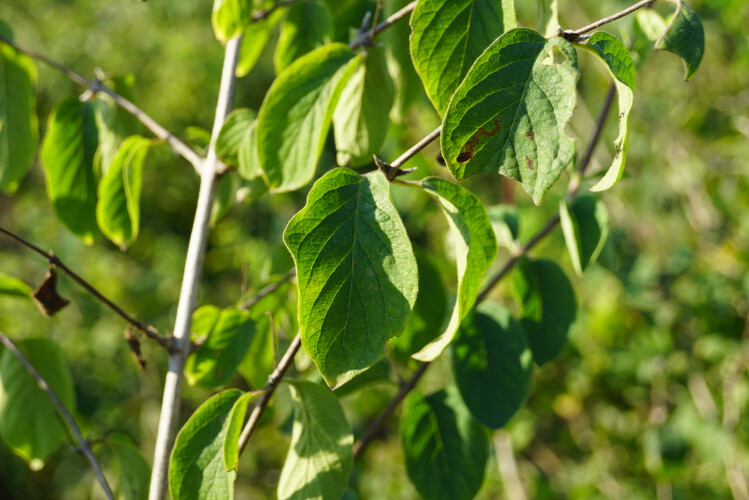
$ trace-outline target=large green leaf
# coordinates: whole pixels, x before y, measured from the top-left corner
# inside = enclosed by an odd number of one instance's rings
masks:
[[[444,113],[453,94],[473,63],[486,48],[500,35],[516,25],[514,0],[422,0],[417,3],[411,18],[412,33],[411,38],[411,52],[415,67],[423,82],[426,92],[440,114]]]
[[[376,47],[372,47],[367,50],[365,63],[359,66],[348,82],[342,93],[333,118],[338,164],[357,166],[372,162],[372,154],[377,152],[384,142],[389,126],[389,114],[393,103],[394,89],[388,73],[384,49]]]
[[[476,495],[482,483],[489,449],[489,440],[485,431],[473,418],[453,386],[425,397],[415,392],[411,394],[405,402],[400,429],[408,475],[417,490],[425,500],[470,500]]]
[[[353,436],[349,425],[338,400],[328,388],[309,382],[292,382],[290,386],[295,408],[295,414],[289,451],[280,475],[277,494],[279,500],[338,499],[343,495],[353,463]]]
[[[408,235],[390,198],[389,183],[380,171],[363,177],[348,168],[338,168],[328,173],[316,182],[309,194],[306,206],[292,218],[284,233],[284,239],[295,260],[298,278],[300,326],[303,344],[325,379],[332,386],[339,386],[374,364],[382,355],[385,341],[403,331],[417,295],[418,271]]]
[[[617,38],[605,32],[598,32],[593,34],[583,46],[598,56],[607,67],[614,81],[618,96],[619,114],[619,134],[614,144],[616,152],[611,165],[605,175],[590,189],[594,191],[601,191],[612,187],[622,176],[626,160],[629,133],[628,120],[632,106],[636,72],[634,63],[627,47]]]
[[[676,5],[676,11],[670,22],[666,31],[656,43],[655,48],[669,51],[680,57],[684,63],[686,80],[690,80],[697,70],[704,54],[705,39],[703,26],[699,17],[683,0],[669,0]]]
[[[31,297],[32,291],[31,287],[21,280],[0,272],[0,295],[15,297],[20,297],[27,298]]]
[[[67,431],[50,398],[38,385],[36,381],[19,360],[9,350],[3,350],[0,354],[0,437],[12,448],[14,452],[26,461],[32,470],[40,470],[44,465],[47,458],[66,441]],[[17,346],[45,380],[69,412],[75,411],[75,401],[72,378],[70,372],[59,348],[55,343],[45,339],[29,339],[22,342],[17,342]]]
[[[124,435],[107,436],[105,443],[111,454],[111,458],[107,468],[107,475],[114,490],[115,497],[120,500],[147,500],[149,483],[151,472],[149,464],[138,448]],[[112,481],[113,475],[116,481]]]
[[[519,181],[537,204],[575,157],[575,141],[565,135],[564,129],[572,114],[576,100],[576,84],[579,74],[575,48],[562,38],[556,37],[548,40],[530,29],[515,29],[501,36],[478,58],[455,93],[446,112],[441,137],[442,155],[454,177],[459,180],[480,173],[499,173]]]
[[[38,145],[38,121],[36,113],[35,89],[37,81],[37,70],[32,60],[27,56],[17,52],[8,45],[0,43],[0,190],[9,194],[15,192],[29,167]],[[8,26],[1,21],[0,31],[6,36],[10,35]]]
[[[230,416],[235,405],[242,395],[242,391],[235,389],[229,389],[213,396],[200,406],[180,430],[176,438],[170,459],[169,476],[169,485],[173,500],[229,500],[233,498],[233,484],[236,477],[236,471],[227,469],[224,456],[224,440],[231,420]]]
[[[433,361],[453,339],[462,319],[474,305],[482,279],[496,255],[498,250],[496,240],[490,221],[482,202],[474,195],[459,185],[434,177],[422,180],[422,186],[425,191],[436,198],[447,217],[455,247],[458,283],[456,301],[448,325],[438,337],[412,356],[420,361]]]
[[[315,0],[307,0],[291,4],[287,9],[286,16],[281,25],[281,30],[274,58],[275,73],[280,74],[283,70],[300,57],[318,47],[331,41],[333,26],[333,19],[330,10],[325,3]]]
[[[318,48],[294,62],[276,79],[266,96],[258,115],[258,151],[261,165],[272,191],[277,192],[295,190],[309,183],[314,176],[316,166],[322,151],[334,110],[344,86],[361,61],[346,45],[335,43]]]
[[[238,60],[235,72],[237,77],[241,77],[246,76],[255,65],[268,42],[275,26],[276,26],[283,16],[283,9],[275,9],[269,16],[259,20],[251,22],[244,31]],[[262,8],[268,9],[273,5],[273,1],[261,3]]]
[[[98,140],[92,103],[83,103],[74,97],[67,97],[59,102],[50,116],[46,135],[41,150],[41,159],[47,179],[47,193],[59,218],[69,230],[88,244],[92,244],[98,233],[96,217],[97,195],[97,177],[94,171],[93,162]]]
[[[588,266],[596,261],[606,242],[608,234],[608,214],[603,203],[593,196],[580,196],[569,205],[563,200],[560,205],[560,220],[567,248],[574,268],[577,274],[582,276],[583,272]]]
[[[99,227],[104,235],[113,242],[123,248],[127,247],[135,241],[139,232],[140,214],[140,196],[141,192],[143,163],[150,147],[151,141],[139,136],[131,136],[122,143],[107,171],[101,180],[98,189],[99,198],[96,211],[96,215]]]
[[[529,393],[531,385],[533,360],[522,326],[514,319],[506,308],[498,304],[484,303],[463,321],[458,335],[452,346],[453,350],[452,363],[456,382],[463,400],[474,416],[484,424],[493,429],[498,429],[504,426],[523,404]]]
[[[227,308],[220,312],[215,321],[207,332],[194,330],[200,334],[208,334],[197,350],[188,357],[185,367],[185,375],[189,385],[196,385],[206,388],[215,388],[226,384],[231,380],[245,356],[252,342],[255,331],[255,324],[248,312],[233,308]]]
[[[215,36],[220,42],[225,43],[230,39],[235,37],[241,34],[245,28],[251,21],[253,4],[252,0],[214,0],[212,15],[212,23]]]
[[[577,307],[574,291],[562,269],[553,261],[544,259],[536,260],[520,258],[513,276],[512,288],[522,314],[522,324],[528,336],[528,341],[532,351],[534,360],[539,366],[550,361],[560,354],[564,348],[572,325],[576,317]]]

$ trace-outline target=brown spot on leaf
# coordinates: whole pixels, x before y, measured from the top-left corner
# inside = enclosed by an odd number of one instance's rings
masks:
[[[142,355],[141,347],[139,341],[133,334],[129,326],[124,333],[125,339],[132,354],[134,358],[142,370],[145,370],[146,366],[146,362]]]
[[[477,131],[469,140],[464,147],[464,151],[459,154],[457,158],[457,163],[463,163],[471,159],[474,155],[474,149],[479,143],[481,136],[485,136],[490,137],[496,135],[502,128],[502,119],[495,119],[493,122],[494,128],[491,130],[487,130],[482,126]]]
[[[534,166],[533,159],[526,155],[525,158],[527,164],[529,169],[533,170]]]
[[[533,130],[528,130],[525,134],[531,141],[535,141],[535,134]]]

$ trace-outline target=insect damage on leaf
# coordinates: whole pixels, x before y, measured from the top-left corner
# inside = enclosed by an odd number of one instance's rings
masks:
[[[477,131],[466,144],[464,147],[464,151],[459,154],[457,158],[457,162],[462,163],[466,162],[474,156],[474,149],[479,143],[481,136],[491,137],[499,133],[502,127],[502,119],[495,119],[493,122],[494,128],[489,131],[484,127],[480,127]]]

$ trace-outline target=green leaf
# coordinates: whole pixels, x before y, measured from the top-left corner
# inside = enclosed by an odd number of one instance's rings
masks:
[[[361,61],[346,45],[334,43],[319,48],[295,61],[276,79],[266,95],[258,116],[258,150],[261,165],[272,192],[292,191],[304,186],[312,180],[321,154],[336,104],[348,79]]]
[[[494,205],[487,208],[487,212],[492,224],[499,245],[511,251],[515,251],[520,229],[517,207],[510,205]]]
[[[291,63],[314,49],[331,41],[333,28],[333,19],[330,10],[325,3],[313,0],[295,2],[287,8],[286,16],[281,25],[281,30],[274,57],[274,66],[277,74],[281,74]]]
[[[438,337],[412,356],[420,361],[433,361],[453,339],[462,320],[475,303],[481,281],[497,253],[498,248],[490,220],[482,203],[477,197],[461,186],[435,177],[422,180],[422,186],[425,191],[436,198],[447,217],[454,243],[457,263],[458,289],[455,304],[448,325]]]
[[[106,443],[113,456],[109,466],[110,470],[106,471],[112,485],[111,477],[115,476],[118,480],[113,483],[115,497],[122,500],[145,500],[148,496],[149,483],[151,472],[149,464],[137,447],[133,445],[130,439],[122,435],[107,436]]]
[[[237,401],[242,395],[242,391],[235,389],[229,389],[213,396],[198,408],[178,433],[170,459],[169,476],[169,485],[173,500],[229,500],[233,498],[233,484],[236,477],[236,471],[226,469],[224,457],[224,440],[231,420],[230,415]]]
[[[559,28],[558,9],[558,0],[537,0],[537,31],[544,34],[547,37],[555,36]]]
[[[133,115],[127,112],[116,103],[112,97],[104,93],[97,93],[95,99],[92,100],[95,112],[95,119],[98,135],[98,147],[94,162],[94,169],[106,174],[116,155],[123,140],[137,130],[137,123],[134,119]],[[105,75],[98,75],[102,72],[97,69],[97,78],[101,77],[103,83],[111,88],[118,94],[132,101],[135,79],[134,75],[130,74],[114,77],[109,77]]]
[[[516,25],[514,0],[422,0],[417,3],[411,18],[411,52],[416,70],[420,76],[429,97],[440,115],[444,113],[453,94],[473,63],[486,48],[500,35]]]
[[[522,326],[514,319],[506,308],[498,304],[484,303],[479,306],[476,311],[462,322],[458,336],[452,345],[453,351],[452,364],[456,382],[463,400],[476,419],[494,430],[504,426],[521,407],[530,392],[532,376],[532,354],[528,346]]]
[[[243,179],[251,181],[256,179],[262,175],[262,171],[258,151],[257,128],[257,120],[253,120],[250,124],[239,145],[238,154],[238,173]]]
[[[358,166],[372,162],[372,155],[378,151],[384,142],[389,126],[389,113],[393,104],[394,90],[388,72],[384,49],[376,47],[372,47],[367,50],[365,62],[357,68],[344,89],[334,114],[333,121],[337,152],[337,164]]]
[[[376,362],[382,355],[385,341],[403,331],[417,295],[417,266],[408,236],[390,197],[389,183],[380,171],[364,177],[347,168],[337,168],[319,179],[309,193],[306,206],[291,219],[284,233],[284,239],[295,260],[298,278],[299,318],[303,344],[328,384],[335,387],[341,385]]]
[[[577,306],[573,288],[563,271],[553,260],[532,260],[524,257],[519,260],[514,273],[512,285],[514,295],[521,311],[523,328],[527,334],[534,360],[540,366],[550,361],[560,354],[565,347],[570,329],[575,319]]]
[[[253,69],[266,45],[267,45],[274,28],[283,16],[283,9],[275,9],[267,18],[251,22],[244,31],[238,61],[235,72],[236,77],[244,77]],[[271,2],[263,2],[263,8],[268,8],[274,4]]]
[[[205,341],[188,357],[185,367],[185,375],[189,384],[207,388],[215,388],[226,384],[231,380],[247,352],[255,333],[255,324],[248,313],[235,308],[227,308],[222,311],[212,327],[208,332]]]
[[[406,113],[411,105],[420,101],[425,92],[411,59],[409,39],[411,28],[405,23],[401,22],[393,25],[378,36],[379,42],[383,44],[387,55],[388,71],[391,77],[394,88],[394,100],[390,116],[391,120],[399,124],[403,123]],[[383,7],[383,14],[388,17],[408,4],[409,0],[385,0]]]
[[[614,81],[618,96],[619,114],[619,134],[614,143],[616,152],[611,165],[606,174],[590,190],[595,191],[600,191],[608,189],[617,183],[623,174],[628,147],[628,138],[629,134],[628,121],[633,102],[633,94],[635,86],[635,66],[629,51],[625,45],[617,38],[605,32],[597,32],[592,35],[583,46],[598,56],[603,63],[607,66]]]
[[[67,432],[48,394],[41,390],[36,381],[16,357],[7,349],[0,352],[0,437],[12,448],[14,452],[26,461],[32,470],[40,470],[45,464],[46,459],[66,441]],[[66,408],[72,413],[75,409],[75,399],[71,374],[59,347],[54,343],[45,339],[28,339],[15,344],[45,380]]]
[[[98,142],[92,103],[81,103],[76,97],[66,97],[59,102],[50,116],[46,136],[43,142],[41,152],[41,161],[46,175],[48,197],[52,202],[58,217],[69,230],[87,244],[92,244],[98,233],[96,217],[97,195],[97,178],[94,171],[93,162]]]
[[[6,296],[28,298],[32,295],[32,288],[24,282],[16,278],[0,272],[0,295]]]
[[[225,216],[236,202],[236,194],[239,180],[235,175],[229,174],[221,177],[217,182],[215,196],[212,204],[212,208],[210,218],[210,226],[213,227]]]
[[[567,248],[574,268],[577,274],[581,276],[586,268],[597,260],[606,242],[608,234],[608,214],[603,203],[593,196],[582,196],[575,199],[569,207],[564,199],[560,204],[560,220]]]
[[[32,159],[36,151],[39,139],[35,92],[37,81],[37,69],[31,58],[16,51],[6,44],[0,44],[0,190],[8,194],[15,192],[21,180],[29,169]],[[3,21],[3,26],[9,30]]]
[[[216,144],[216,153],[219,159],[227,165],[235,167],[239,166],[239,160],[241,144],[254,134],[254,129],[253,125],[256,119],[256,113],[252,110],[244,108],[239,108],[231,112],[226,119],[220,131]]]
[[[655,48],[672,52],[682,59],[685,69],[685,80],[690,80],[697,70],[703,57],[705,41],[703,26],[699,17],[683,0],[669,0],[676,5],[676,11],[670,22],[666,31],[656,43]]]
[[[482,483],[489,449],[489,440],[485,431],[473,418],[461,400],[453,386],[425,397],[415,392],[411,394],[405,402],[400,429],[408,475],[415,488],[425,500],[469,500],[474,498]]]
[[[237,471],[240,453],[239,444],[239,440],[244,424],[245,417],[248,409],[248,405],[252,399],[258,395],[254,393],[245,393],[239,398],[235,402],[228,417],[223,443],[223,452],[225,469],[228,471]]]
[[[225,43],[230,39],[240,35],[252,19],[252,0],[214,0],[212,15],[212,23],[215,36],[220,42]]]
[[[441,137],[442,154],[453,176],[459,180],[480,173],[500,173],[521,183],[537,205],[575,157],[575,141],[565,135],[564,129],[572,114],[576,99],[576,84],[579,74],[575,48],[562,38],[556,37],[548,40],[530,29],[515,29],[501,36],[477,59],[451,100],[445,115]]]
[[[97,221],[102,232],[107,238],[124,249],[133,243],[137,237],[139,231],[140,213],[140,196],[141,192],[143,163],[150,147],[151,141],[139,136],[131,136],[122,143],[106,173],[101,180],[98,189],[99,198],[96,210]]]
[[[290,386],[295,408],[295,414],[289,451],[280,475],[277,494],[279,500],[326,499],[339,499],[343,495],[353,463],[353,436],[348,423],[338,400],[328,388],[309,382],[292,382]]]

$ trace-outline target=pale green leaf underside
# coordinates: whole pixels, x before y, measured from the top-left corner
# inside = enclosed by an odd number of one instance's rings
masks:
[[[444,118],[441,139],[442,154],[453,176],[459,180],[480,173],[499,173],[519,181],[537,204],[575,157],[575,141],[565,135],[564,129],[572,114],[576,100],[576,83],[579,76],[576,53],[571,44],[561,38],[546,39],[530,29],[515,29],[501,36],[478,58],[453,96]]]
[[[690,80],[699,67],[704,54],[705,45],[704,28],[698,15],[684,2],[680,0],[669,0],[677,5],[675,14],[671,20],[666,31],[656,43],[655,48],[672,52],[682,59],[685,69],[685,80]]]
[[[30,298],[32,291],[31,287],[19,279],[0,272],[0,295],[8,296]]]
[[[212,15],[211,19],[215,36],[220,42],[225,43],[230,39],[240,35],[245,28],[251,21],[253,4],[252,0],[214,0]]]
[[[482,279],[492,262],[498,250],[495,235],[489,218],[483,205],[477,197],[461,186],[435,177],[422,180],[422,186],[425,191],[436,198],[447,217],[455,247],[458,283],[456,301],[448,324],[442,333],[413,356],[416,360],[433,361],[453,339],[462,319],[474,305]]]
[[[242,143],[247,140],[247,136],[253,134],[254,130],[251,128],[256,118],[256,113],[252,110],[244,108],[239,108],[231,112],[224,123],[220,131],[216,144],[216,153],[219,159],[227,165],[235,167],[239,166],[239,151]]]
[[[335,499],[339,499],[344,492],[353,463],[353,435],[337,397],[327,387],[309,382],[292,382],[290,386],[295,408],[295,414],[289,451],[279,478],[278,493],[278,500]]]
[[[151,143],[148,139],[138,136],[131,136],[121,144],[107,172],[101,180],[98,189],[98,201],[96,213],[98,224],[103,234],[113,242],[123,248],[133,243],[137,237],[139,229],[140,213],[140,200],[143,164]]]
[[[590,190],[597,192],[608,189],[617,183],[623,174],[627,155],[629,134],[628,119],[633,103],[633,94],[635,86],[635,66],[629,51],[619,39],[605,32],[597,32],[590,37],[584,47],[596,55],[605,64],[613,78],[618,97],[619,115],[619,133],[614,143],[615,149],[615,154],[611,165],[606,173]]]
[[[318,48],[295,61],[275,80],[264,100],[258,116],[258,153],[262,168],[272,192],[292,191],[304,186],[312,180],[321,154],[336,104],[345,84],[362,59],[344,44],[335,43]]]
[[[571,261],[577,274],[581,276],[586,268],[596,261],[606,242],[608,234],[608,214],[602,202],[592,196],[581,196],[573,201],[569,206],[565,200],[560,201],[560,222]]]
[[[391,201],[388,182],[380,171],[363,177],[350,169],[338,168],[328,173],[316,182],[309,194],[307,204],[290,222],[284,233],[284,239],[295,260],[298,279],[300,325],[303,345],[330,386],[339,386],[374,364],[382,356],[387,339],[403,331],[417,295],[418,272],[410,241],[401,220]]]
[[[281,30],[274,57],[274,65],[276,73],[279,74],[301,56],[330,41],[333,28],[333,19],[330,10],[325,3],[315,0],[292,3],[287,9],[286,16],[281,25]]]
[[[537,31],[544,34],[546,37],[550,37],[554,36],[559,28],[558,9],[558,0],[536,0],[537,6]]]
[[[508,29],[516,27],[514,4],[513,0],[427,0],[421,0],[416,6],[411,18],[412,33],[410,41],[414,65],[424,84],[427,94],[440,114],[444,114],[453,93],[476,59],[492,41]]]

